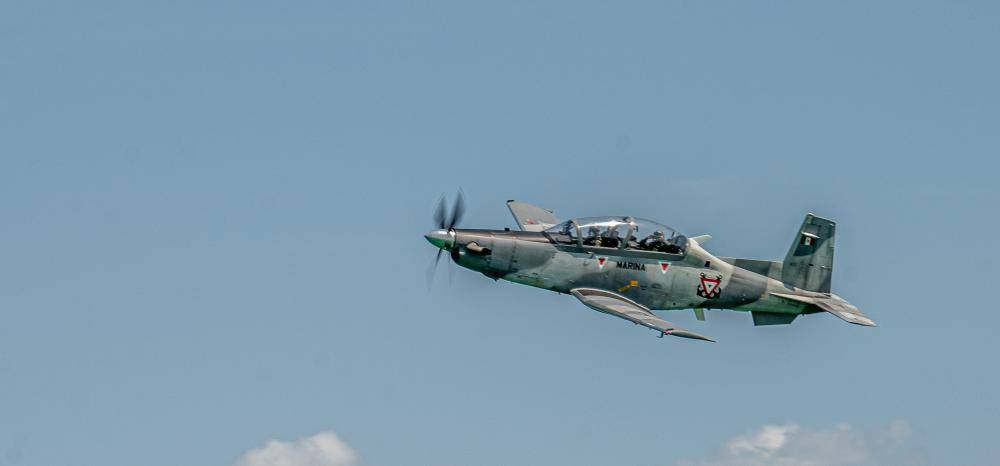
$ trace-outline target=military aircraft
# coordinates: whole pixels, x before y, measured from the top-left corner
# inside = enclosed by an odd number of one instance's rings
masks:
[[[801,314],[828,312],[852,324],[875,326],[874,322],[845,300],[831,292],[835,223],[810,213],[806,216],[782,262],[763,260],[713,256],[701,246],[712,238],[708,235],[688,237],[669,227],[652,221],[630,216],[586,217],[560,221],[551,210],[512,200],[506,202],[521,231],[456,228],[464,212],[464,200],[460,191],[449,216],[444,196],[439,202],[434,218],[438,228],[425,234],[425,238],[439,249],[434,262],[435,268],[442,252],[447,251],[455,263],[489,277],[572,295],[589,308],[656,330],[661,338],[665,335],[709,341],[714,340],[677,326],[654,315],[653,310],[693,309],[696,319],[704,321],[706,308],[750,312],[755,326],[789,324]]]

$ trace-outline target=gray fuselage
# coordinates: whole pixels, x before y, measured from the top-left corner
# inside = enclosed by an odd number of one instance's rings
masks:
[[[455,229],[451,257],[460,265],[493,278],[564,293],[582,287],[603,289],[623,295],[651,309],[662,310],[705,308],[788,314],[815,313],[811,306],[772,296],[770,292],[797,294],[818,294],[792,288],[775,279],[733,265],[708,253],[692,240],[684,255],[638,253],[622,248],[611,248],[560,243],[548,233],[504,230]]]

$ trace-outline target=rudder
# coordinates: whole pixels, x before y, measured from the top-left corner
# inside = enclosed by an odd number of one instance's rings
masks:
[[[781,280],[787,284],[805,290],[827,293],[831,292],[831,280],[833,269],[834,241],[836,225],[833,221],[818,217],[810,213],[805,218],[783,262],[781,274]]]

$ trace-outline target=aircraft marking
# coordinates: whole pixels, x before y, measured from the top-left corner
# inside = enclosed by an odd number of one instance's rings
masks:
[[[633,287],[638,286],[638,281],[636,280],[631,280],[630,283],[618,289],[619,292],[624,292],[628,290],[629,288]]]
[[[700,284],[697,288],[696,292],[698,296],[708,299],[718,298],[722,290],[720,285],[722,279],[722,275],[717,275],[713,278],[707,277],[705,273],[700,273]]]
[[[640,263],[628,261],[616,261],[616,268],[622,268],[626,269],[633,270],[645,271],[646,269],[644,263]]]

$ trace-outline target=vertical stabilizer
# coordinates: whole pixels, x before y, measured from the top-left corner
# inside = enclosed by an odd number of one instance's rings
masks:
[[[781,279],[786,284],[809,291],[829,293],[831,289],[831,278],[833,269],[835,222],[808,213],[799,229],[782,265]]]

